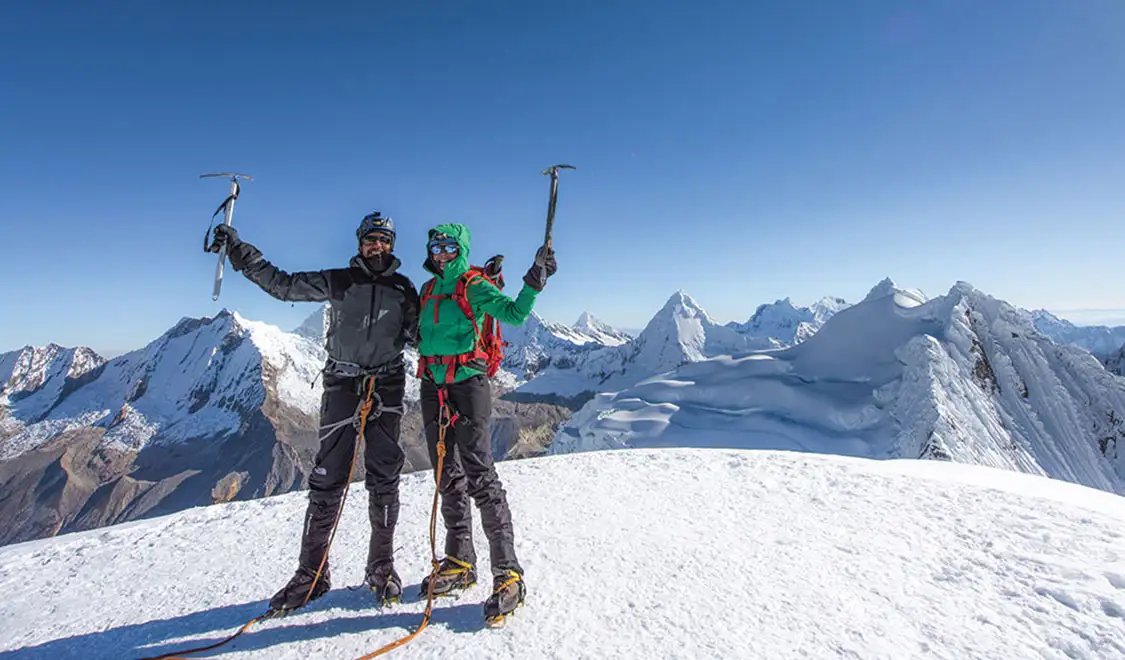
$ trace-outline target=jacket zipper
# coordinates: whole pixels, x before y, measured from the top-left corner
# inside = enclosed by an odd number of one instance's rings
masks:
[[[370,303],[369,312],[367,320],[366,337],[369,342],[371,338],[371,330],[375,320],[374,316],[375,312],[375,303],[377,286],[373,281],[372,286]]]

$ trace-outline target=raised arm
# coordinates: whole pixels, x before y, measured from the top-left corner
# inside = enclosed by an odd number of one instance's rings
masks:
[[[515,299],[510,298],[501,292],[496,286],[485,280],[477,280],[468,290],[469,301],[473,308],[478,309],[509,325],[522,325],[530,315],[538,293],[542,291],[546,284],[547,278],[556,272],[557,264],[553,249],[544,246],[537,252],[535,261],[523,278],[524,285]]]
[[[467,293],[470,304],[473,308],[490,315],[502,323],[519,326],[523,324],[531,314],[538,292],[529,286],[522,287],[516,298],[512,299],[499,290],[496,286],[485,280],[481,279],[474,282],[468,289]]]
[[[212,247],[225,245],[232,268],[241,273],[273,297],[283,301],[304,302],[324,302],[329,300],[330,294],[329,278],[326,272],[320,271],[289,273],[278,268],[269,262],[256,247],[239,239],[237,231],[225,225],[220,225],[215,230],[215,242]]]

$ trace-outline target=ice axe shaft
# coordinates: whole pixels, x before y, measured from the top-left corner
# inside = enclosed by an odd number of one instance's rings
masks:
[[[224,223],[228,226],[232,225],[234,205],[239,193],[238,179],[241,178],[250,181],[254,180],[248,175],[227,172],[219,173],[202,174],[199,178],[222,177],[230,177],[230,193],[228,197],[220,208],[225,208],[225,214]],[[226,247],[224,246],[219,252],[213,289],[212,299],[217,301],[220,296],[226,256]]]
[[[552,238],[553,226],[557,202],[558,186],[558,169],[576,169],[574,166],[566,164],[558,164],[546,169],[542,171],[542,174],[550,176],[550,193],[546,224],[544,244],[544,248],[550,248],[552,244]],[[539,264],[543,272],[543,278],[546,279],[545,264],[541,263]]]

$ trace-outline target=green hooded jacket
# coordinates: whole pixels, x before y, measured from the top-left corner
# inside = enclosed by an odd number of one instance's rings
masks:
[[[451,356],[470,352],[474,349],[476,336],[473,325],[451,297],[438,300],[427,299],[419,312],[419,354],[423,356]],[[468,300],[479,323],[483,314],[488,314],[503,324],[522,325],[530,315],[538,292],[525,284],[515,299],[510,298],[489,282],[477,278],[467,289]],[[438,273],[432,266],[428,252],[425,268],[435,279],[431,295],[451,295],[455,292],[458,279],[469,269],[470,231],[465,225],[449,223],[439,225],[431,231],[445,234],[456,239],[459,250],[458,257],[446,263],[443,273]],[[457,370],[453,382],[459,382],[485,371],[462,365]],[[432,378],[439,383],[444,382],[446,368],[442,365],[430,365],[428,369]],[[435,304],[437,308],[437,322],[435,322]]]

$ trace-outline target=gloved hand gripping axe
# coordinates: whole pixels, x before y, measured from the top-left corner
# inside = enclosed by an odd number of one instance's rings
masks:
[[[242,174],[225,172],[200,175],[200,178],[219,177],[230,177],[231,186],[229,194],[212,216],[212,224],[219,213],[225,211],[225,225],[232,226],[234,204],[238,197],[240,190],[238,182],[239,177],[252,182],[252,177]],[[212,296],[213,300],[218,300],[220,293],[223,275],[226,252],[225,248],[219,251],[217,266]],[[211,231],[210,225],[204,239],[204,250],[209,252],[209,238]]]

